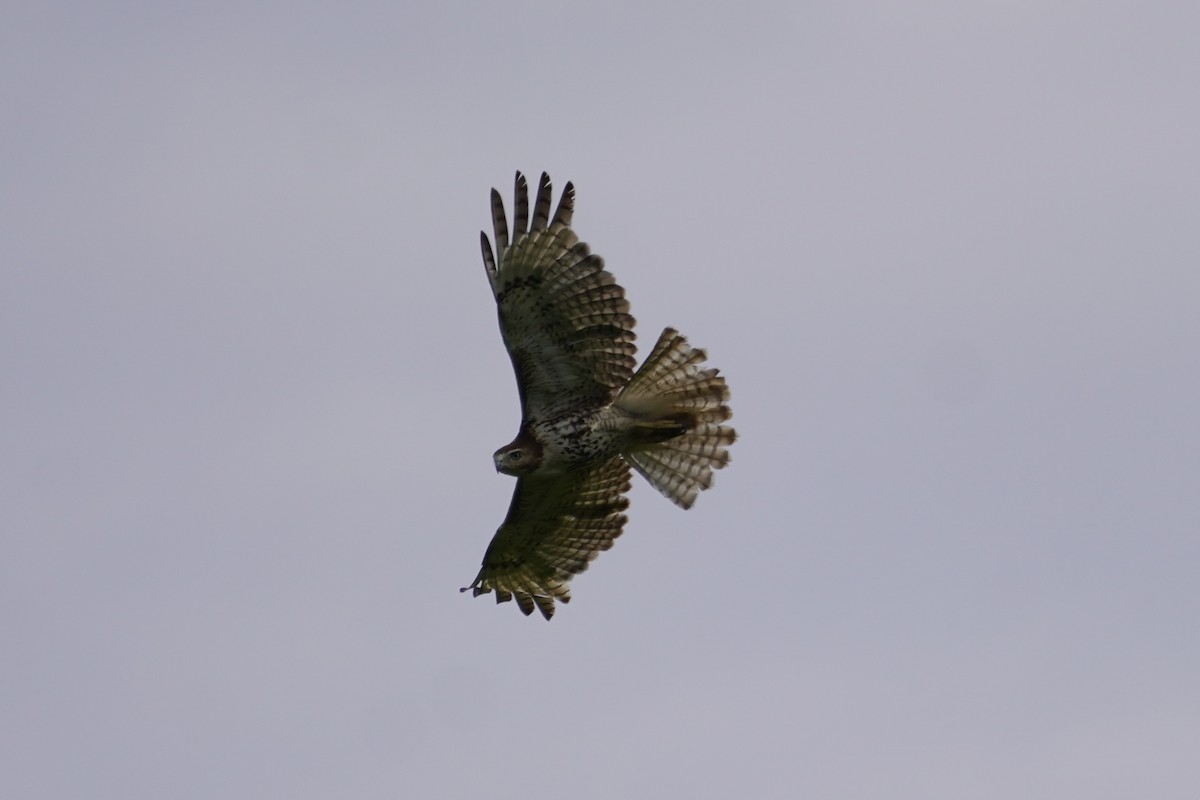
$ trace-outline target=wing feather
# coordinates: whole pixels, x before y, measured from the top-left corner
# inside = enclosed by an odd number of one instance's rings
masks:
[[[634,322],[624,290],[604,268],[604,261],[580,241],[570,226],[574,208],[574,187],[568,184],[551,219],[552,188],[548,174],[542,173],[528,231],[528,186],[519,172],[515,181],[514,224],[510,239],[502,201],[494,189],[491,197],[496,247],[494,254],[484,233],[482,237],[483,260],[497,303],[501,331],[516,374],[525,419],[545,419],[569,409],[577,412],[607,404],[632,376],[635,365]]]
[[[486,232],[481,232],[481,249],[486,271],[490,280],[494,282],[496,280],[497,268],[495,257],[489,240]]]
[[[557,207],[551,225],[557,225],[570,226],[573,218],[575,192],[573,183],[568,182],[565,187],[558,206]]]
[[[494,536],[484,556],[482,568],[469,588],[476,596],[495,591],[498,604],[515,597],[522,612],[528,616],[536,607],[547,620],[554,614],[554,601],[570,602],[569,583],[574,575],[584,571],[598,554],[610,548],[622,531],[628,500],[624,495],[630,487],[630,466],[619,457],[584,469],[546,478],[535,472],[518,480],[507,517]]]
[[[509,246],[508,230],[503,201],[499,192],[493,188],[491,192],[491,207],[493,219],[493,228],[496,236],[497,258],[502,257],[503,253]]]
[[[543,172],[540,179],[530,232],[538,232],[546,229],[550,219],[550,206],[552,199],[552,186],[548,174]]]
[[[527,229],[529,211],[527,185],[525,177],[518,171],[515,178],[514,195],[514,231],[522,232]],[[501,214],[504,211],[501,206]]]

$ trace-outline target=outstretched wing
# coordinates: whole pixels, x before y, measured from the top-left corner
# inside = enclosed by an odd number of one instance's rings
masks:
[[[622,531],[628,500],[623,496],[630,486],[630,468],[621,458],[614,458],[590,468],[544,477],[535,472],[518,480],[507,517],[493,538],[485,554],[481,570],[472,584],[461,591],[471,589],[475,597],[494,590],[498,604],[515,598],[521,611],[528,616],[536,606],[548,621],[553,614],[555,600],[570,602],[568,583],[573,576],[583,571],[599,553],[610,548]]]
[[[494,188],[491,196],[496,245],[494,254],[486,233],[480,233],[483,258],[497,304],[501,331],[515,369],[524,419],[545,419],[567,410],[594,408],[610,403],[616,391],[631,379],[635,365],[634,324],[624,292],[596,255],[570,229],[575,191],[569,182],[551,219],[551,184],[547,173],[541,176],[531,223],[526,231],[529,210],[526,180],[518,171],[516,177],[513,232],[511,246],[503,202]]]

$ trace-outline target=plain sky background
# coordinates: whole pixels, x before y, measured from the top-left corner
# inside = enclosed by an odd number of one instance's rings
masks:
[[[523,3],[9,3],[0,16],[0,471],[0,796],[7,798],[822,798],[1194,798],[1200,795],[1200,94],[1200,7],[1193,3],[1028,2],[575,4]],[[713,489],[682,513],[636,477],[626,534],[573,584],[574,600],[550,623],[457,591],[471,580],[513,490],[490,456],[517,431],[518,399],[477,248],[493,185],[509,200],[515,169],[577,184],[576,228],[628,290],[645,347],[666,324],[679,327],[729,377],[739,441]]]

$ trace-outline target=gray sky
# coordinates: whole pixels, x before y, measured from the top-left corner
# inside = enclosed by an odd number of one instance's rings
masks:
[[[38,4],[4,10],[0,31],[0,365],[4,417],[0,432],[0,796],[18,798],[764,797],[875,798],[1193,798],[1200,795],[1200,490],[1200,226],[1199,10],[1190,3],[614,4],[583,10],[552,3],[461,4],[419,13],[399,4]],[[714,489],[682,513],[637,478],[625,536],[573,584],[575,600],[550,623],[462,594],[506,508],[514,482],[493,472],[491,452],[515,434],[519,404],[477,248],[493,185],[509,196],[514,169],[577,183],[576,227],[628,290],[644,344],[676,325],[729,376],[739,440]]]

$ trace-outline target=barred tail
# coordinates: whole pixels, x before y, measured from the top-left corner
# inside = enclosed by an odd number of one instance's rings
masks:
[[[699,492],[712,485],[712,470],[724,467],[729,461],[727,446],[735,442],[736,434],[732,428],[720,424],[731,416],[728,385],[715,368],[702,369],[701,365],[707,357],[704,351],[690,346],[685,338],[672,328],[666,328],[649,356],[615,400],[615,405],[635,417],[630,445],[622,456],[655,488],[682,508],[690,508]]]

